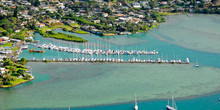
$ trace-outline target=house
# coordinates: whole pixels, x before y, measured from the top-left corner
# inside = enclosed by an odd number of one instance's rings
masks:
[[[27,15],[23,15],[21,16],[28,20],[30,20],[32,17],[33,16]]]
[[[141,6],[142,5],[149,4],[149,2],[147,1],[140,1]]]
[[[15,33],[19,33],[21,30],[20,29],[16,29],[15,32]]]
[[[146,9],[150,9],[151,8],[150,5],[146,4],[142,6],[144,7],[142,8]]]
[[[145,18],[145,16],[143,15],[139,15],[138,13],[137,17],[140,18]]]
[[[74,21],[70,20],[66,20],[65,22],[66,24],[70,24],[75,23]]]
[[[119,22],[127,22],[133,18],[131,17],[120,17],[118,18]]]
[[[49,21],[48,19],[46,23],[50,23],[48,24],[55,23],[59,23],[61,21],[57,20],[51,19]]]
[[[91,32],[95,34],[99,34],[101,32],[97,29],[92,29]]]
[[[0,55],[0,61],[3,61],[3,58],[7,58],[7,56]],[[3,66],[2,62],[1,64],[0,62],[0,66]]]
[[[135,3],[132,3],[133,8],[141,8],[140,4],[137,2],[133,2]]]
[[[102,0],[95,0],[93,1],[100,2],[100,3],[104,1]]]
[[[100,23],[100,20],[93,20],[94,23]]]
[[[108,13],[102,13],[102,17],[107,17],[108,15]]]
[[[65,7],[63,3],[59,3],[58,6],[59,8],[64,9]]]
[[[3,41],[8,41],[9,39],[9,37],[0,37]]]
[[[115,14],[115,16],[120,17],[125,17],[127,15],[121,14]]]
[[[5,68],[1,67],[0,68],[0,74],[4,74],[5,72]],[[1,60],[1,59],[0,58],[0,60]],[[3,59],[2,60],[3,62]]]
[[[28,36],[30,37],[25,38],[25,40],[29,40],[33,41],[34,40],[32,36]]]
[[[165,5],[169,4],[168,3],[167,1],[161,1],[160,4]]]
[[[45,24],[41,23],[38,23],[34,25],[39,28],[45,27]]]
[[[4,15],[8,15],[7,14],[3,9],[0,9],[0,14]]]
[[[201,1],[196,1],[197,4],[201,4]]]

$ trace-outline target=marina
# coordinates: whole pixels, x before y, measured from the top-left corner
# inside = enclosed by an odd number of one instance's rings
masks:
[[[128,50],[111,50],[111,49],[106,47],[106,49],[105,50],[101,49],[97,49],[99,48],[92,50],[93,49],[89,49],[89,45],[88,48],[84,49],[74,48],[67,47],[57,46],[50,43],[49,45],[45,44],[39,45],[35,44],[31,44],[29,45],[33,45],[39,48],[44,49],[59,51],[67,52],[72,53],[88,54],[91,55],[93,54],[98,55],[100,54],[105,55],[120,55],[118,54],[123,55],[136,55],[140,54],[147,55],[158,55],[159,52],[155,50],[151,51],[141,50],[143,51],[132,50],[126,51]]]
[[[2,109],[23,110],[39,109],[46,110],[55,110],[53,109],[65,110],[69,109],[74,110],[134,110],[136,104],[139,110],[163,110],[167,109],[167,100],[170,96],[175,95],[175,101],[178,109],[185,110],[207,110],[211,108],[213,110],[219,110],[219,79],[220,67],[219,59],[220,55],[209,52],[204,52],[199,50],[205,50],[202,46],[186,45],[189,47],[185,47],[180,43],[176,44],[165,41],[165,42],[151,36],[151,32],[161,36],[165,39],[173,31],[160,32],[160,28],[156,28],[147,33],[143,33],[123,36],[109,37],[105,37],[101,38],[94,35],[81,35],[85,38],[89,39],[89,44],[72,43],[60,41],[57,43],[53,43],[53,39],[45,39],[38,36],[33,39],[41,39],[39,44],[34,45],[32,44],[28,45],[28,49],[23,49],[18,59],[24,57],[28,59],[27,65],[33,67],[33,75],[36,76],[35,80],[11,89],[4,89],[0,90],[0,95],[4,97],[0,99],[0,105]],[[158,54],[145,54],[141,53],[125,54],[126,51],[133,51],[158,52]],[[51,44],[55,47],[68,48],[60,50],[38,47],[44,44],[48,46]],[[36,50],[44,50],[46,53],[29,53],[30,48],[36,48]],[[203,41],[193,34],[188,36],[197,41]],[[176,32],[181,32],[188,29],[181,25]],[[162,26],[169,25],[169,21],[168,24],[162,24],[161,28],[165,29],[170,28],[176,28],[172,25],[166,28]],[[138,98],[138,105],[134,100],[134,93],[137,93],[135,100]],[[92,52],[82,53],[85,48]],[[189,19],[193,19],[195,15],[190,15]],[[211,45],[210,50],[214,51],[215,48]],[[95,50],[102,50],[98,55]],[[112,43],[111,46],[105,46],[109,44],[108,40]],[[79,53],[72,51],[80,49]],[[112,54],[107,53],[109,50],[113,52]],[[120,53],[114,54],[113,50]],[[98,39],[100,41],[94,46]],[[200,68],[195,68],[197,64]],[[171,103],[169,107],[174,107]],[[162,34],[160,33],[166,33],[166,36]],[[176,22],[175,26],[179,25]],[[186,25],[191,25],[190,22]],[[114,45],[112,42],[117,42]],[[103,55],[102,53],[108,50]],[[201,49],[194,49],[195,47]],[[49,63],[42,63],[44,62],[51,62]],[[197,15],[202,18],[201,15]],[[197,60],[199,58],[199,64]]]
[[[92,58],[66,58],[64,59],[60,58],[56,59],[54,58],[51,60],[47,60],[46,58],[40,59],[31,58],[33,59],[28,61],[31,62],[86,62],[101,63],[103,62],[108,63],[112,62],[113,63],[151,63],[166,64],[189,64],[190,62],[189,63],[189,58],[185,58],[187,59],[184,61],[180,60],[182,59],[176,60],[169,60],[171,61],[165,60],[161,60],[159,57],[158,60],[151,60],[153,59],[146,60],[142,60],[133,58],[132,60],[115,59],[113,58],[100,59]]]

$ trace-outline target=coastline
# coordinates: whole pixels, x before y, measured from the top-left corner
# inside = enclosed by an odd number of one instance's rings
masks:
[[[26,80],[22,82],[15,84],[11,86],[12,85],[6,85],[0,86],[0,88],[12,88],[19,85],[29,82],[33,80],[34,80],[34,76],[31,76],[33,77],[29,80]]]

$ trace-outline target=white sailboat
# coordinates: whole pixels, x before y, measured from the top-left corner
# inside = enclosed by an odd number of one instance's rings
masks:
[[[134,110],[138,110],[138,106],[136,96],[135,94],[135,103]]]
[[[166,107],[167,110],[178,110],[173,96],[172,97],[172,106],[169,105],[169,99],[168,101],[168,105]]]
[[[194,66],[198,68],[200,65],[198,63],[198,58],[197,61],[195,65]]]

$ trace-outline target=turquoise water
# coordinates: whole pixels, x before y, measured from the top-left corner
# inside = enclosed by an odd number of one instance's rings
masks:
[[[167,98],[170,98],[173,94],[177,99],[177,105],[180,110],[220,110],[220,103],[218,99],[220,96],[219,92],[220,84],[219,80],[220,76],[220,56],[218,48],[219,44],[215,42],[219,41],[219,35],[218,31],[220,24],[219,16],[215,15],[193,15],[190,17],[183,15],[178,15],[176,16],[168,17],[168,21],[157,28],[147,33],[134,34],[130,35],[102,37],[90,34],[86,35],[80,35],[73,33],[65,32],[61,30],[57,30],[54,32],[62,32],[79,36],[89,40],[90,49],[98,46],[104,49],[110,45],[112,49],[123,49],[128,50],[132,49],[145,50],[143,49],[151,50],[155,49],[159,51],[159,56],[139,56],[142,58],[150,58],[163,57],[169,59],[184,59],[188,56],[193,64],[198,59],[201,68],[194,68],[192,64],[188,65],[160,65],[138,64],[108,64],[76,63],[51,63],[47,64],[43,63],[28,63],[33,69],[33,73],[36,77],[36,80],[10,89],[0,89],[0,108],[7,109],[21,109],[25,108],[30,109],[37,109],[41,108],[46,109],[55,109],[53,108],[68,109],[69,104],[72,108],[86,110],[100,110],[102,109],[129,110],[133,109],[133,104],[134,94],[137,94],[138,100],[149,100],[147,101],[142,101],[138,104],[140,109],[164,110],[167,103]],[[38,34],[36,34],[36,40],[40,40],[40,44],[49,43],[70,47],[76,47],[83,48],[83,44],[69,42],[51,39],[52,38],[44,38]],[[47,52],[42,54],[36,53],[28,53],[28,50],[24,50],[20,56],[30,59],[34,57],[37,59],[48,58],[46,59],[58,58],[58,52],[45,50]],[[76,57],[81,55],[62,52],[59,52],[59,57],[66,58]],[[214,43],[209,45],[204,41],[213,42],[208,40],[207,33],[211,33],[212,38],[216,38]],[[186,32],[192,33],[188,39],[181,39]],[[128,59],[131,57],[140,57],[138,56],[123,56],[124,59]],[[198,23],[201,23],[200,28],[196,28]],[[215,92],[215,95],[208,95],[207,94]],[[189,31],[192,27],[195,31]],[[198,42],[201,46],[195,46]],[[98,106],[96,107],[84,107],[86,106]],[[30,46],[29,49],[34,47]],[[203,95],[207,96],[199,97]],[[22,99],[22,101],[16,101]],[[205,32],[205,34],[200,32]]]

